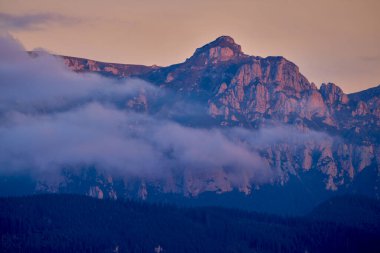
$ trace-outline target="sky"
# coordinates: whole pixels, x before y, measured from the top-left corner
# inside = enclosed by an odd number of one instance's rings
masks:
[[[96,0],[67,0],[63,1],[49,0],[12,1],[0,0],[0,31],[10,34],[21,42],[27,50],[43,48],[53,53],[81,57],[110,62],[165,66],[181,62],[192,55],[196,49],[222,35],[228,35],[234,38],[246,54],[265,57],[266,56],[281,55],[297,64],[304,75],[318,86],[323,82],[334,82],[347,93],[363,90],[380,84],[380,0],[233,0],[123,0],[102,1]]]

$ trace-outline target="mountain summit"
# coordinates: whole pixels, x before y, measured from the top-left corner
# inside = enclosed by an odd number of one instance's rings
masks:
[[[215,40],[196,50],[194,54],[191,58],[201,58],[204,60],[204,64],[221,62],[230,60],[230,59],[242,56],[245,56],[241,50],[241,46],[235,43],[234,38],[227,36],[221,36]]]
[[[233,48],[234,47],[238,47],[240,51],[240,45],[236,44],[233,38],[229,36],[225,35],[224,35],[217,38],[213,41],[209,43],[203,47],[202,48],[209,46],[212,47],[220,46],[221,47],[229,47]]]

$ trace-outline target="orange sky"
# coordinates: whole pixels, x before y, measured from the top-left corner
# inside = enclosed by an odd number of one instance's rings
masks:
[[[281,55],[296,63],[307,78],[319,86],[321,82],[335,82],[347,93],[372,87],[380,83],[380,0],[374,0],[196,0],[131,0],[127,1],[115,0],[106,1],[90,0],[31,0],[27,1],[15,0],[0,0],[0,12],[7,15],[0,15],[0,29],[7,31],[22,42],[27,49],[42,47],[54,53],[95,59],[104,61],[153,65],[168,65],[184,61],[197,48],[221,35],[231,35],[246,53],[259,56]],[[11,18],[19,18],[29,15],[25,22],[15,21]],[[30,17],[36,14],[42,14],[41,18]],[[30,20],[38,23],[25,25]]]

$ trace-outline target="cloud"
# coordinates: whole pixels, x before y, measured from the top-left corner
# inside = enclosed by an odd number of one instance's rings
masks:
[[[1,141],[0,148],[2,154],[0,160],[1,167],[20,169],[32,168],[43,172],[49,170],[58,170],[66,166],[71,167],[86,165],[92,165],[109,170],[118,170],[126,174],[136,174],[143,175],[147,171],[154,173],[153,166],[157,170],[161,169],[154,164],[163,158],[144,139],[133,137],[134,132],[128,117],[122,111],[106,107],[97,103],[92,103],[83,107],[55,114],[29,115],[14,113],[7,118],[7,127],[2,127],[0,131]]]
[[[70,18],[59,14],[51,13],[42,13],[19,15],[9,14],[0,12],[0,28],[8,31],[21,30],[36,30],[46,28],[49,24],[71,25],[79,22],[79,19],[75,18]]]
[[[200,179],[205,173],[213,174],[223,172],[234,187],[242,187],[252,183],[260,184],[274,180],[279,174],[260,154],[260,148],[293,139],[295,144],[320,138],[319,134],[298,134],[294,129],[281,127],[264,129],[259,131],[236,128],[222,129],[213,127],[209,128],[202,128],[182,123],[183,119],[177,115],[189,115],[189,117],[199,117],[191,109],[202,111],[201,106],[196,104],[193,108],[189,103],[181,102],[171,110],[173,96],[146,82],[134,79],[118,80],[103,77],[93,74],[75,73],[66,68],[59,58],[44,54],[33,58],[25,52],[22,45],[9,36],[2,36],[0,40],[0,173],[13,173],[28,170],[36,174],[47,174],[59,171],[64,168],[82,168],[88,166],[94,166],[100,170],[125,177],[164,181],[175,176],[192,175]],[[136,103],[141,103],[148,109],[144,110],[133,110]],[[159,103],[154,104],[158,96]],[[156,106],[160,108],[149,108]]]
[[[96,100],[105,103],[109,102],[116,103],[124,101],[142,92],[154,92],[155,88],[142,80],[131,79],[127,81],[123,81],[112,79],[108,79],[95,74],[83,74],[79,75],[67,69],[61,59],[50,55],[46,53],[40,52],[38,57],[33,58],[25,52],[21,44],[9,36],[1,36],[0,41],[0,115],[10,110],[27,111],[48,111],[68,109],[67,107],[78,106],[87,102]],[[120,106],[126,106],[121,103]]]
[[[0,128],[0,162],[1,168],[19,170],[33,168],[43,173],[49,170],[58,170],[65,167],[78,167],[86,165],[91,165],[127,176],[134,176],[148,178],[161,178],[175,171],[182,170],[191,170],[195,173],[230,168],[235,172],[250,176],[253,181],[258,176],[257,181],[263,180],[262,176],[269,176],[270,170],[255,152],[240,144],[236,139],[225,136],[219,129],[198,129],[182,126],[177,123],[144,115],[123,111],[96,103],[91,103],[79,108],[54,114],[30,115],[14,112],[8,116],[6,125]]]

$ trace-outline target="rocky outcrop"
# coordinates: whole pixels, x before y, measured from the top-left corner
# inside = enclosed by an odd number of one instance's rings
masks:
[[[324,100],[327,105],[331,106],[339,104],[347,104],[349,100],[347,95],[343,93],[343,92],[339,87],[332,83],[328,83],[328,84],[323,83],[320,88],[320,93],[321,93]]]
[[[214,41],[196,50],[190,61],[196,65],[218,64],[219,62],[223,62],[242,57],[247,57],[241,50],[241,46],[236,44],[232,37],[226,36],[221,36]]]
[[[144,74],[159,68],[158,66],[149,66],[128,64],[106,63],[92,60],[74,57],[60,56],[56,56],[63,59],[65,65],[69,67],[72,70],[76,72],[93,72],[108,76],[123,77],[129,77]]]

